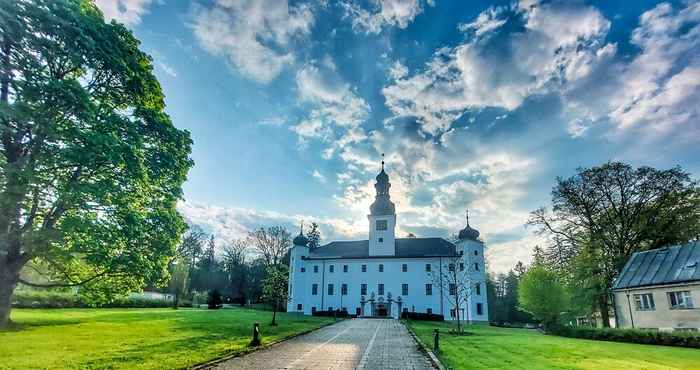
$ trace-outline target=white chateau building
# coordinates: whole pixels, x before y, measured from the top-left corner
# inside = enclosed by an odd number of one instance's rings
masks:
[[[441,238],[397,238],[395,234],[396,220],[395,206],[390,199],[389,190],[391,185],[382,161],[382,169],[376,178],[376,196],[368,216],[370,228],[368,240],[337,241],[315,248],[310,248],[302,230],[294,239],[290,257],[290,264],[288,312],[302,312],[310,316],[314,311],[345,310],[351,315],[399,318],[402,311],[442,314],[446,320],[455,319],[458,313],[461,320],[488,322],[488,313],[484,259],[484,244],[479,239],[479,232],[469,226],[468,216],[466,227],[460,231],[457,241],[453,243]],[[458,311],[455,297],[461,297]]]

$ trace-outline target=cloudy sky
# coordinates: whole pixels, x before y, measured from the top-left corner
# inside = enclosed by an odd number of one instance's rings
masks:
[[[483,233],[491,270],[504,271],[520,260],[529,261],[531,249],[540,242],[524,224],[530,211],[547,203],[556,176],[571,176],[577,167],[617,160],[663,168],[679,165],[697,177],[700,173],[700,1],[509,1],[385,0],[296,1],[274,0],[214,0],[193,2],[164,0],[96,0],[107,17],[127,24],[142,42],[143,49],[153,56],[156,72],[165,90],[169,112],[176,126],[189,130],[194,140],[194,161],[180,209],[186,218],[223,239],[243,235],[246,230],[263,225],[283,224],[296,232],[299,220],[320,222],[325,240],[366,238],[368,208],[373,198],[372,184],[384,152],[392,185],[392,198],[397,206],[399,235],[448,236],[464,226],[464,209],[470,209],[471,224]]]

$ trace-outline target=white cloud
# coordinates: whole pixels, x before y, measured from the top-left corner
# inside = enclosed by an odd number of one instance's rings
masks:
[[[692,123],[697,122],[700,99],[700,2],[690,2],[688,6],[677,11],[668,3],[662,3],[641,15],[639,27],[633,31],[631,41],[641,49],[640,54],[624,67],[617,88],[610,97],[609,118],[623,130],[634,126],[643,126],[655,134],[667,132],[682,125],[692,129]],[[697,126],[694,133],[698,134]]]
[[[193,25],[194,34],[203,48],[212,54],[225,56],[228,60],[242,75],[259,82],[266,83],[277,77],[286,66],[294,62],[295,58],[293,40],[307,36],[314,22],[314,16],[310,7],[306,5],[289,6],[287,0],[242,0],[238,1],[216,0],[211,7],[200,7],[196,10]]]
[[[168,75],[174,78],[178,77],[177,76],[177,72],[174,67],[171,66],[162,62],[157,62],[158,67],[164,72]]]
[[[410,22],[414,20],[416,16],[422,12],[424,7],[422,0],[372,0],[371,9],[366,9],[355,2],[351,0],[341,3],[345,12],[345,16],[351,19],[354,30],[374,34],[380,33],[383,28],[394,26],[401,28],[406,28]],[[433,1],[426,1],[427,5],[434,6]]]
[[[337,149],[353,143],[361,142],[367,137],[361,126],[369,115],[370,107],[365,100],[358,96],[348,83],[344,82],[334,69],[329,68],[327,62],[319,66],[313,63],[305,66],[298,71],[296,81],[301,103],[309,105],[311,110],[301,122],[291,128],[302,139],[318,139],[331,145],[324,152],[324,158],[329,159]]]
[[[245,237],[247,232],[261,227],[278,226],[285,226],[294,236],[298,231],[298,226],[302,220],[306,223],[317,222],[321,230],[324,243],[334,240],[350,238],[358,238],[362,235],[357,232],[358,228],[354,225],[352,220],[347,220],[339,218],[320,219],[309,215],[290,214],[233,207],[223,207],[204,204],[196,204],[185,202],[180,202],[177,208],[188,223],[200,226],[204,231],[213,234],[218,240],[225,240]]]
[[[533,6],[526,9],[508,8],[492,8],[480,14],[474,22],[460,26],[467,36],[466,42],[453,48],[444,48],[437,50],[423,72],[396,81],[383,89],[387,106],[395,115],[416,117],[422,124],[425,131],[433,134],[444,131],[469,108],[495,107],[511,110],[518,108],[527,96],[560,89],[565,83],[586,77],[593,65],[615,53],[614,46],[602,43],[611,25],[596,8],[569,4],[554,3]],[[515,32],[501,28],[509,17],[523,22],[523,29]],[[506,39],[492,37],[503,32]]]
[[[134,25],[139,24],[143,16],[148,13],[148,7],[155,1],[151,0],[95,0],[95,3],[103,13],[106,20],[115,20],[126,25]]]
[[[403,78],[408,75],[408,68],[399,61],[395,61],[395,63],[390,67],[389,72],[390,77],[395,80]]]
[[[323,183],[327,182],[326,181],[326,177],[317,170],[319,169],[314,169],[313,173],[312,171],[312,176],[320,182]]]

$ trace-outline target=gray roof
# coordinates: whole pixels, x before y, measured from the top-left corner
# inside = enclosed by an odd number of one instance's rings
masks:
[[[635,253],[626,264],[612,289],[624,289],[638,287],[700,281],[700,242],[696,241],[687,244]]]
[[[426,257],[449,256],[455,255],[456,248],[455,245],[442,238],[397,238],[395,245],[395,255],[387,257],[409,258]],[[336,241],[314,249],[310,250],[309,255],[309,259],[349,259],[372,258],[385,258],[388,256],[369,256],[369,244],[368,240],[358,240],[356,241]]]

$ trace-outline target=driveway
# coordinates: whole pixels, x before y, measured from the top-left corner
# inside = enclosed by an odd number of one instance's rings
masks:
[[[404,326],[396,320],[388,319],[353,319],[339,322],[310,333],[244,356],[235,358],[218,364],[217,369],[390,369],[433,369],[431,362],[419,349],[417,345]]]

